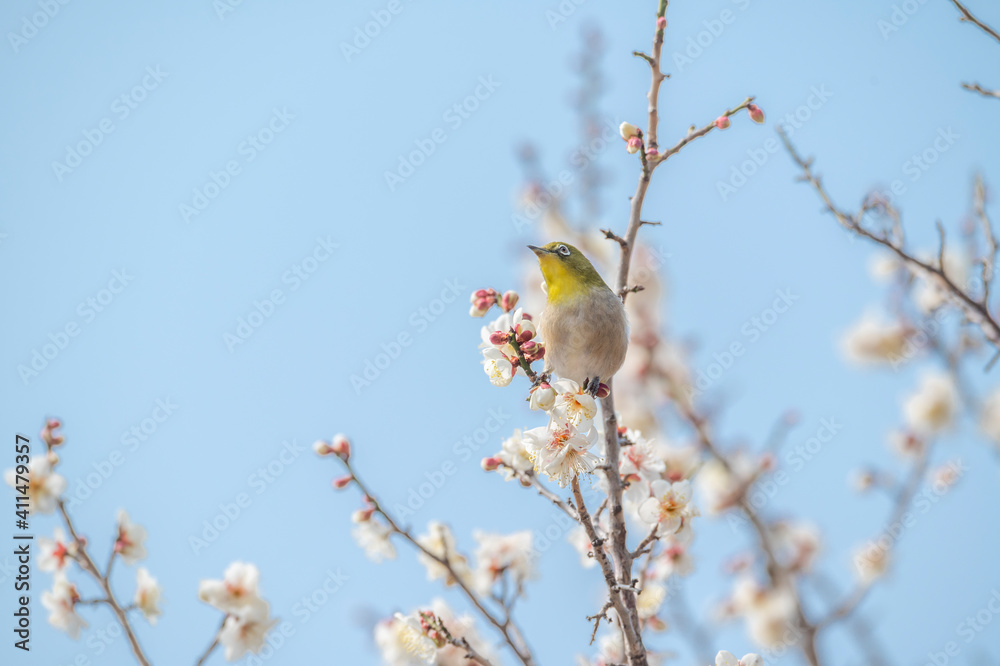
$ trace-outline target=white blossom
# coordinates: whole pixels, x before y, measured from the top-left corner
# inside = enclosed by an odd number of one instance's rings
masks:
[[[893,363],[904,357],[908,340],[907,330],[900,323],[890,323],[873,314],[867,314],[843,335],[841,345],[844,353],[849,360],[859,364]]]
[[[580,431],[586,431],[591,428],[593,419],[597,413],[597,403],[593,396],[586,392],[574,381],[567,379],[560,379],[551,384],[557,393],[552,410],[555,418],[564,420]]]
[[[115,550],[126,564],[131,565],[146,557],[147,553],[144,544],[147,534],[145,528],[130,521],[128,514],[125,510],[120,510],[118,514],[118,535],[115,545]]]
[[[662,532],[666,534],[674,532],[681,527],[683,518],[688,514],[688,505],[692,494],[690,482],[686,480],[675,483],[656,479],[650,486],[652,496],[641,503],[638,509],[639,518],[650,525],[659,524]]]
[[[65,491],[67,484],[64,477],[54,472],[52,465],[45,455],[31,457],[28,464],[28,495],[28,509],[30,513],[47,514],[53,513],[57,509],[59,496]],[[24,485],[22,481],[18,481],[15,469],[9,469],[5,471],[5,482],[11,487],[16,489]]]
[[[857,549],[854,555],[855,574],[863,585],[869,585],[882,576],[887,572],[890,564],[889,549],[881,547],[878,543],[873,541]]]
[[[248,652],[256,654],[264,647],[267,633],[277,624],[278,620],[269,617],[269,605],[263,601],[260,605],[236,615],[231,614],[227,616],[218,636],[220,645],[224,647],[226,659],[234,662]]]
[[[133,601],[134,603],[149,621],[151,625],[155,625],[161,611],[158,606],[161,596],[161,589],[155,578],[151,576],[145,568],[141,567],[137,569],[137,586]]]
[[[54,627],[64,631],[73,639],[79,639],[80,630],[89,625],[75,612],[75,605],[80,600],[80,596],[75,585],[69,582],[64,573],[58,572],[54,578],[53,589],[42,593],[42,606],[50,612],[48,620]]]
[[[477,531],[472,534],[479,544],[476,554],[476,579],[480,590],[486,595],[494,583],[505,573],[509,573],[517,585],[536,577],[534,552],[532,542],[533,537],[530,529],[505,535]]]
[[[40,551],[38,564],[40,571],[53,572],[61,570],[65,567],[67,560],[76,549],[75,544],[67,539],[65,531],[57,526],[54,530],[54,539],[49,539],[45,537],[39,537],[39,547]]]
[[[529,453],[534,456],[536,469],[543,472],[564,487],[579,474],[592,472],[599,460],[590,450],[596,442],[597,434],[593,427],[585,433],[578,431],[573,425],[553,419],[547,427],[535,428],[524,433],[524,444]]]
[[[534,460],[528,451],[525,446],[523,437],[520,430],[515,430],[511,437],[505,439],[502,445],[502,449],[498,455],[500,459],[507,467],[503,468],[502,472],[507,480],[515,478],[514,470],[526,472],[534,468]]]
[[[917,391],[909,397],[904,406],[904,412],[907,423],[916,432],[922,434],[934,434],[948,427],[954,419],[957,408],[957,392],[952,379],[947,374],[935,373],[924,377]]]
[[[387,525],[378,520],[371,519],[357,523],[352,531],[352,535],[359,546],[364,550],[366,557],[377,563],[385,559],[396,559],[396,550],[390,539],[393,530]]]
[[[514,365],[511,359],[506,356],[499,350],[493,347],[482,350],[484,358],[483,362],[484,370],[488,376],[492,384],[499,387],[503,387],[509,385],[512,380],[514,372]]]
[[[444,564],[422,552],[418,553],[418,559],[427,568],[428,580],[445,579],[447,586],[456,583],[455,575],[465,581],[471,580],[471,573],[466,558],[457,552],[455,539],[448,525],[432,520],[428,525],[428,533],[417,538],[418,543],[435,556],[447,561],[451,568],[451,572]]]
[[[199,599],[226,613],[237,614],[259,613],[266,604],[260,597],[258,592],[259,576],[259,570],[252,564],[236,561],[229,565],[224,574],[224,580],[202,580],[199,585]]]

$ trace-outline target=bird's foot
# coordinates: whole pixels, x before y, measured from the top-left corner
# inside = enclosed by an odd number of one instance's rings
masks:
[[[600,377],[595,377],[592,379],[588,377],[584,382],[583,389],[589,393],[592,397],[596,397],[601,385],[600,381]]]

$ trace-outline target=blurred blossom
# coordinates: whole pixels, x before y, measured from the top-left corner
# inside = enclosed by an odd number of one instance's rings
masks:
[[[904,412],[907,423],[917,433],[928,435],[935,434],[948,427],[953,421],[957,407],[957,392],[952,379],[949,375],[941,373],[927,374],[922,380],[917,392],[910,396],[904,406]]]

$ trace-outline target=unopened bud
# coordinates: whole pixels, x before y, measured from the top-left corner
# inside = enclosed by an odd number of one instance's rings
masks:
[[[370,520],[375,510],[375,507],[366,507],[366,508],[355,510],[352,515],[352,521],[355,523],[359,523],[366,522]]]
[[[658,29],[661,30],[665,29],[667,22],[666,18],[662,16],[659,16],[656,23]]]
[[[342,489],[348,486],[353,480],[353,476],[347,475],[349,476],[340,477],[333,480],[332,484],[335,489]]]
[[[639,135],[639,129],[634,125],[624,121],[620,126],[620,133],[623,139],[627,141],[631,140]]]
[[[628,139],[626,149],[629,154],[635,154],[641,148],[642,144],[642,140],[638,137],[633,137]]]
[[[659,158],[659,151],[655,148],[650,148],[646,150],[646,157],[651,160]]]
[[[596,398],[605,398],[609,396],[611,391],[610,392],[610,387],[606,384],[600,382],[598,389],[596,393]]]
[[[721,130],[727,129],[731,125],[730,120],[728,116],[722,115],[714,121],[714,126]]]
[[[489,339],[490,343],[496,346],[500,346],[504,345],[508,343],[510,334],[506,332],[496,331],[490,334]]]
[[[351,451],[350,443],[346,436],[338,433],[333,437],[331,448],[332,452],[345,460],[349,459]]]
[[[751,119],[756,123],[763,124],[765,119],[764,112],[758,106],[754,104],[750,104],[747,108]]]
[[[501,307],[506,313],[514,310],[519,300],[519,296],[515,291],[509,290],[503,294],[500,300]]]
[[[53,467],[59,463],[59,456],[53,451],[47,451],[46,458],[49,464]]]
[[[520,331],[517,335],[517,342],[523,345],[528,343],[534,336],[534,331],[530,329],[526,329]]]
[[[501,458],[494,456],[482,458],[481,466],[484,471],[494,471],[499,468],[502,462]]]
[[[313,445],[313,449],[316,454],[322,456],[331,455],[333,452],[331,445],[327,442],[323,440],[317,440]]]

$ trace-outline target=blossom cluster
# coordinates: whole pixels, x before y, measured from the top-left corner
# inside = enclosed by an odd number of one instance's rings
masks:
[[[249,652],[258,653],[264,648],[267,633],[279,622],[270,616],[269,604],[261,598],[258,587],[260,574],[256,566],[238,561],[233,563],[225,570],[223,580],[202,580],[199,586],[198,595],[201,600],[226,614],[218,636],[219,644],[224,648],[226,659],[233,662]]]
[[[532,316],[520,308],[514,309],[519,299],[516,292],[508,291],[496,301],[504,312],[498,317],[481,328],[481,345],[484,369],[491,383],[498,387],[508,386],[519,368],[525,369],[519,360],[523,357],[529,369],[531,363],[544,357],[545,349],[541,341],[537,339],[537,332]],[[472,294],[472,301],[483,300],[480,294],[496,293],[493,289],[486,290],[482,289]],[[482,311],[473,306],[473,316],[484,316],[492,304]]]

